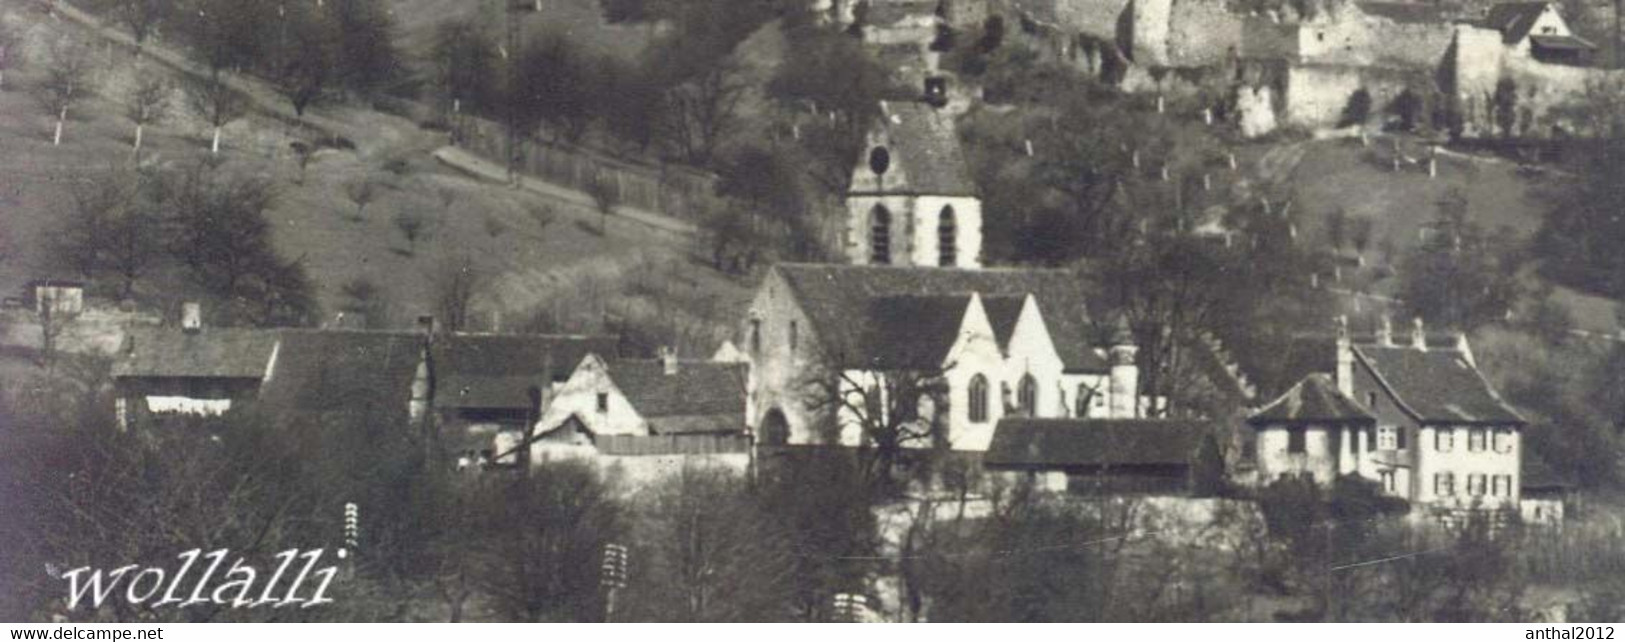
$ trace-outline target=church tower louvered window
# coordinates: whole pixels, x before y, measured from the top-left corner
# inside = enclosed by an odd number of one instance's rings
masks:
[[[879,265],[886,265],[891,263],[891,249],[890,245],[891,227],[891,212],[883,206],[877,205],[873,210],[871,216],[871,263]]]

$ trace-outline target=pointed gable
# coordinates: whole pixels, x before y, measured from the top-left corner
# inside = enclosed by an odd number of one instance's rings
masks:
[[[913,102],[882,102],[882,119],[868,137],[869,145],[855,167],[849,192],[853,194],[901,194],[947,196],[976,196],[977,190],[951,118],[926,104]]]
[[[1314,373],[1304,378],[1275,400],[1248,418],[1250,424],[1309,424],[1373,423],[1376,418],[1366,409],[1340,391],[1330,376],[1324,373]]]
[[[1109,367],[1095,350],[1084,291],[1085,279],[1075,271],[1035,269],[995,269],[973,270],[815,264],[778,264],[773,268],[807,318],[825,357],[835,365],[865,369],[874,337],[891,335],[866,330],[863,322],[887,306],[930,305],[922,301],[876,304],[877,300],[892,297],[968,297],[974,293],[986,300],[1001,297],[1024,297],[1030,293],[1045,311],[1044,323],[1067,372],[1105,372]],[[911,327],[905,324],[884,331],[890,333],[908,333]],[[954,315],[954,324],[961,320],[963,308]]]

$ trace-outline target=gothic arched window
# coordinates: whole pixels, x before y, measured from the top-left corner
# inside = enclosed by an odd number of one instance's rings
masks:
[[[955,213],[951,206],[944,206],[939,215],[938,235],[939,253],[939,266],[950,267],[956,265],[956,243],[957,239]]]
[[[890,256],[890,240],[891,214],[883,205],[876,205],[871,213],[871,263],[883,265],[891,263]]]
[[[1019,382],[1017,401],[1020,412],[1027,416],[1036,416],[1038,389],[1036,381],[1031,374],[1025,374]]]
[[[969,421],[973,423],[982,423],[988,421],[988,399],[989,391],[987,379],[982,374],[976,374],[971,379],[968,386],[968,401],[967,405],[969,416]]]

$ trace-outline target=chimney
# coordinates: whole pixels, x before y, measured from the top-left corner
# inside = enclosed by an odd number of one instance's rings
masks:
[[[201,331],[202,325],[202,321],[201,304],[197,302],[182,302],[182,308],[181,325],[184,332],[189,333],[196,333]]]
[[[670,376],[678,373],[678,361],[675,350],[669,347],[663,346],[658,349],[658,354],[663,370],[664,374]]]
[[[1335,383],[1338,389],[1342,394],[1352,397],[1353,359],[1352,347],[1349,334],[1347,317],[1339,314],[1336,318],[1335,364],[1336,362]]]
[[[1125,419],[1138,417],[1140,397],[1138,382],[1138,371],[1136,359],[1138,348],[1126,316],[1120,315],[1114,324],[1108,347],[1110,365],[1107,396],[1109,418]]]
[[[1425,351],[1427,348],[1425,334],[1424,323],[1422,317],[1415,317],[1413,320],[1413,327],[1411,335],[1411,342],[1414,349]]]
[[[1382,316],[1377,334],[1378,343],[1383,346],[1393,346],[1393,341],[1392,326],[1390,318],[1386,314]]]

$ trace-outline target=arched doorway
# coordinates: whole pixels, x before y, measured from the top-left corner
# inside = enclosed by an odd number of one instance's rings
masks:
[[[779,408],[773,408],[765,415],[760,425],[758,440],[758,444],[764,446],[782,446],[788,444],[790,433],[787,418]]]

